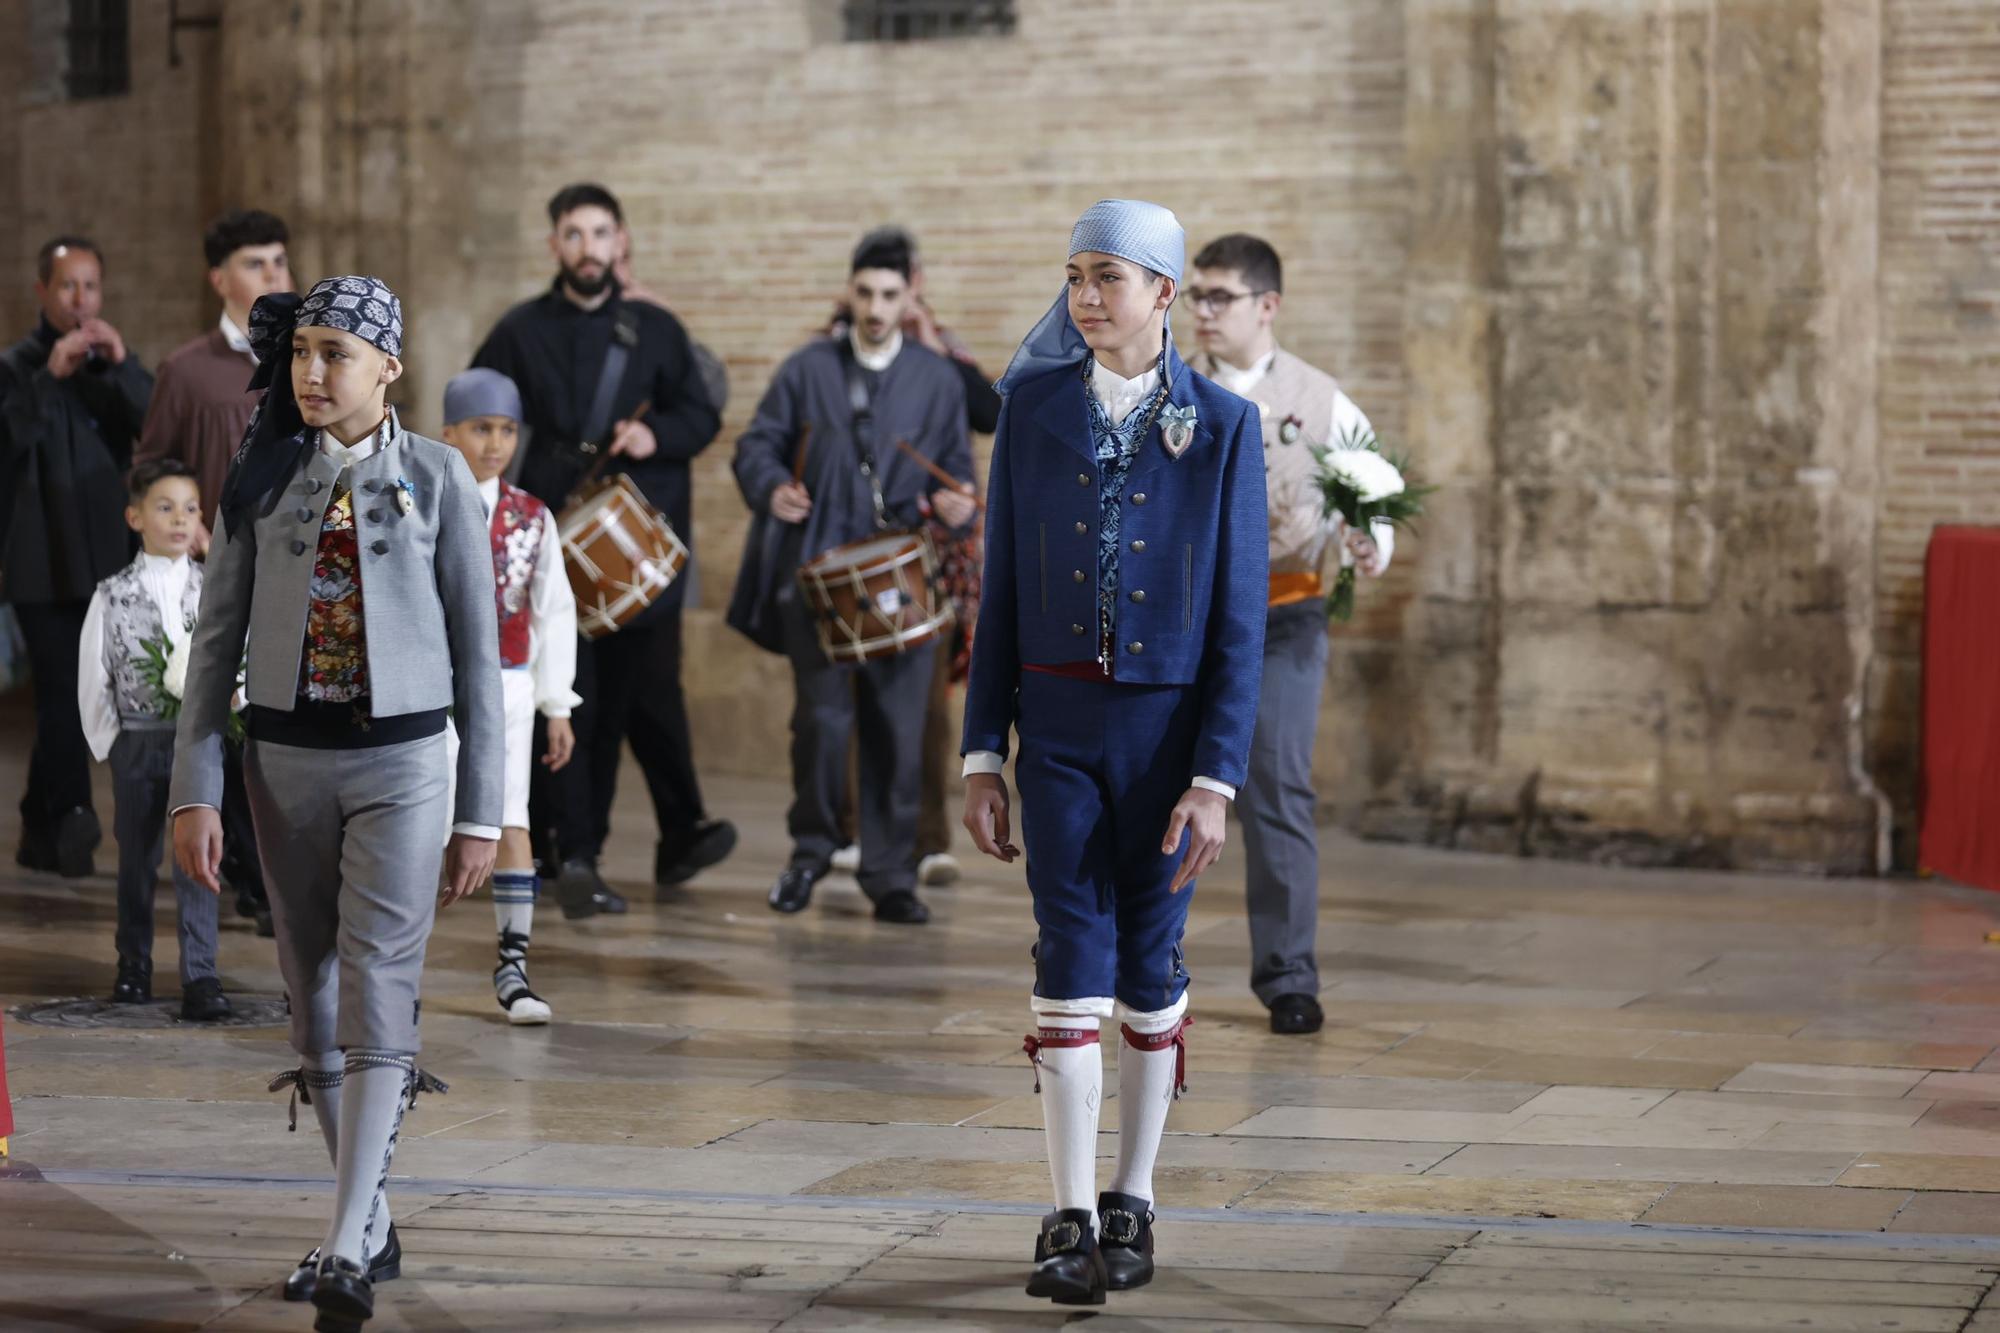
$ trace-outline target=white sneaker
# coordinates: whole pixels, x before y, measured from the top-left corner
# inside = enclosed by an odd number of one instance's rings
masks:
[[[550,1006],[538,997],[528,994],[517,997],[506,1010],[509,1023],[516,1026],[545,1025],[551,1021],[552,1013]]]
[[[917,870],[918,881],[922,885],[932,887],[944,886],[956,883],[961,878],[962,870],[959,862],[950,853],[938,853],[925,856],[919,862]]]
[[[830,859],[830,867],[832,871],[848,874],[858,873],[860,862],[860,854],[858,846],[854,844],[848,844],[836,850]]]

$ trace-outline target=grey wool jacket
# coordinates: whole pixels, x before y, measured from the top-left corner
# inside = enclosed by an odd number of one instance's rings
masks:
[[[454,823],[500,826],[504,764],[503,702],[489,528],[471,472],[461,455],[449,446],[402,430],[390,416],[383,447],[351,468],[371,710],[380,718],[450,707],[460,741]],[[223,743],[239,663],[247,656],[246,695],[253,705],[290,712],[297,701],[311,584],[322,524],[339,468],[315,448],[281,487],[274,501],[239,534],[219,514],[194,636],[177,736],[169,809],[222,803]],[[395,496],[408,495],[408,513]]]

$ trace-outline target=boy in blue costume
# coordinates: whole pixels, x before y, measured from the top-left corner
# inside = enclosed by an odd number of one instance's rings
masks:
[[[1152,1172],[1170,1103],[1183,1083],[1187,976],[1181,944],[1194,879],[1216,859],[1224,837],[1224,809],[1246,777],[1262,664],[1269,535],[1258,412],[1182,364],[1167,333],[1185,257],[1185,234],[1170,210],[1141,201],[1105,200],[1084,213],[1071,234],[1065,290],[1027,338],[997,387],[1004,398],[989,483],[985,594],[974,642],[964,736],[967,828],[981,852],[1014,861],[1004,765],[1010,731],[1019,735],[1017,773],[1038,935],[1030,1054],[1037,1064],[1056,1207],[1043,1221],[1027,1292],[1067,1304],[1102,1304],[1106,1290],[1141,1286],[1152,1278]],[[1109,1191],[1095,1193],[1095,1146],[1102,1082],[1099,1025],[1121,1018],[1119,1159]]]

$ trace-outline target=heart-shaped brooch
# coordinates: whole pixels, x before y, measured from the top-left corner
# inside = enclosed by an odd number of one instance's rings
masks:
[[[1192,443],[1196,423],[1197,409],[1194,404],[1183,406],[1166,405],[1160,413],[1163,446],[1172,458],[1178,460]]]

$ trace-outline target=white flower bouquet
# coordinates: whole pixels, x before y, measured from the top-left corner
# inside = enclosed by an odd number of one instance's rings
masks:
[[[1317,448],[1318,478],[1323,500],[1323,513],[1328,517],[1338,514],[1351,530],[1365,532],[1379,519],[1399,527],[1411,526],[1424,509],[1424,500],[1436,487],[1409,484],[1406,458],[1386,454],[1372,430],[1353,430],[1343,437],[1335,447]],[[1344,564],[1325,603],[1329,619],[1345,622],[1353,615],[1357,578],[1354,566]]]

